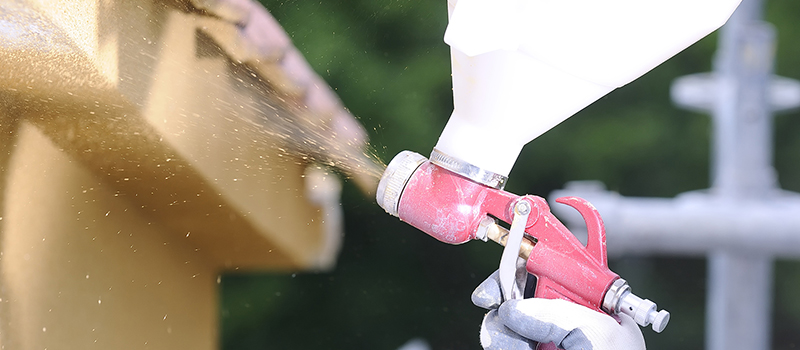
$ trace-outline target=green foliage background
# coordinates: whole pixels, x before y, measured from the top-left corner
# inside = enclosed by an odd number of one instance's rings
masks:
[[[325,273],[225,275],[222,284],[222,343],[224,349],[394,349],[413,337],[425,338],[435,349],[478,349],[478,327],[484,312],[469,302],[470,292],[498,266],[500,246],[475,241],[458,247],[442,244],[389,216],[348,183],[343,197],[346,225],[344,246],[336,269]],[[329,83],[370,132],[373,146],[385,162],[404,148],[427,154],[432,148],[452,109],[448,47],[441,40],[446,24],[446,1],[388,0],[266,1],[262,2],[281,23],[314,68]],[[596,179],[626,196],[667,196],[708,187],[710,117],[677,109],[669,102],[669,82],[678,76],[710,70],[716,41],[713,34],[637,80],[607,96],[528,145],[512,171],[508,191],[545,196],[572,180]],[[656,301],[674,315],[669,328],[660,335],[645,329],[649,349],[703,349],[705,286],[705,260],[700,257],[633,257],[613,260],[611,268],[626,278],[640,295]],[[800,262],[779,260],[776,265],[773,328],[773,349],[790,349],[800,346]],[[769,0],[765,17],[779,29],[776,73],[800,79],[800,25],[800,2],[793,0]],[[775,162],[783,188],[800,192],[800,112],[775,117]]]

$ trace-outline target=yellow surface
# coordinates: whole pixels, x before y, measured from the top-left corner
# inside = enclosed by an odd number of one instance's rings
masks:
[[[4,349],[214,349],[217,341],[217,277],[220,272],[250,269],[283,271],[331,267],[340,239],[337,221],[309,201],[303,174],[307,164],[303,156],[287,150],[268,125],[257,123],[265,113],[284,116],[301,128],[327,119],[285,100],[298,90],[284,87],[288,79],[271,63],[253,58],[258,53],[237,38],[236,25],[198,11],[185,2],[86,0],[77,1],[11,0],[0,3],[0,19],[4,24],[0,46],[0,213],[0,343]],[[336,207],[330,198],[314,200]],[[244,59],[256,62],[258,67],[242,63]]]
[[[264,128],[252,123],[263,110],[273,106],[257,88],[245,89],[237,79],[249,72],[243,67],[235,67],[222,55],[198,55],[198,50],[214,50],[200,45],[199,34],[210,19],[159,4],[127,8],[123,19],[106,22],[125,28],[135,27],[130,22],[158,27],[148,30],[139,28],[127,34],[132,37],[119,38],[120,58],[151,53],[157,58],[145,63],[131,59],[131,65],[119,65],[119,82],[110,82],[94,63],[100,56],[93,57],[69,40],[53,40],[51,48],[32,55],[24,48],[8,45],[0,56],[11,69],[0,83],[6,87],[16,108],[11,113],[32,122],[59,147],[107,181],[115,184],[115,189],[158,218],[177,235],[192,234],[219,266],[231,268],[293,268],[310,266],[319,248],[320,212],[303,198],[303,162],[282,151]],[[26,21],[55,32],[60,28],[41,15]],[[144,46],[141,51],[130,46]],[[286,113],[283,109],[270,113]]]
[[[9,168],[5,206],[2,274],[6,287],[4,302],[11,325],[6,327],[3,341],[6,349],[214,349],[217,339],[217,299],[216,284],[218,269],[210,264],[202,249],[196,249],[189,238],[170,235],[169,230],[109,185],[62,152],[34,127],[24,122],[18,133],[18,144]]]

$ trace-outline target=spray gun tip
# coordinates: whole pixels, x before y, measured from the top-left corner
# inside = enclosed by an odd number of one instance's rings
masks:
[[[410,178],[419,166],[427,160],[424,156],[410,151],[402,151],[393,158],[386,168],[383,175],[380,180],[376,192],[376,200],[379,206],[388,213],[394,216],[398,216],[398,205],[404,188]]]

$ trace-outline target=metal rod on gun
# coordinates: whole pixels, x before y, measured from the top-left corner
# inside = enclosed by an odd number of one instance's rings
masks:
[[[483,228],[485,228],[485,237],[505,247],[508,239],[509,231],[503,227],[493,222],[485,224],[482,223]],[[527,260],[529,257],[533,248],[537,242],[536,238],[527,235],[523,237],[520,249],[519,256],[520,257]]]

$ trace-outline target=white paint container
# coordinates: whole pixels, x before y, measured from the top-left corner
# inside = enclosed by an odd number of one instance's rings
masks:
[[[632,81],[724,24],[741,0],[452,0],[449,4],[450,21],[444,39],[451,47],[454,102],[455,108],[436,146],[439,151],[483,169],[507,176],[524,145],[614,89]]]

